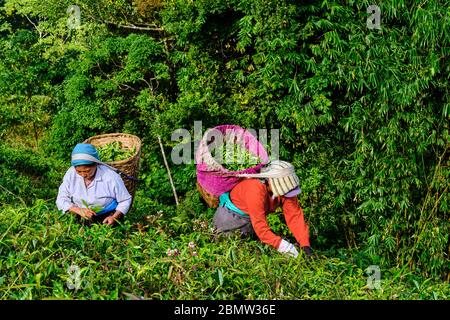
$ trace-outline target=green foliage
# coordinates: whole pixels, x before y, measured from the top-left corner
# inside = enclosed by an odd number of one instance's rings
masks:
[[[96,214],[97,213],[103,209],[103,207],[101,206],[95,205],[97,206],[91,206],[83,199],[81,200],[83,204],[85,207],[85,208],[93,210]]]
[[[9,204],[31,204],[38,199],[54,200],[56,196],[58,187],[62,180],[64,173],[64,164],[60,162],[28,149],[22,148],[12,148],[7,146],[0,142],[0,203]]]
[[[81,62],[72,63],[69,68],[72,74],[66,78],[64,85],[65,102],[63,107],[54,119],[52,130],[52,141],[58,144],[59,150],[70,150],[77,142],[82,141],[97,132],[109,132],[120,131],[125,127],[147,130],[151,122],[140,122],[142,114],[147,114],[146,108],[151,107],[150,103],[155,103],[161,93],[155,93],[156,88],[167,78],[167,66],[162,62],[163,56],[163,47],[149,36],[132,34],[127,37],[99,37],[92,40],[93,49],[85,53],[81,58]],[[143,98],[146,104],[141,103]]]
[[[238,237],[216,238],[206,229],[198,229],[198,220],[186,221],[192,232],[173,235],[170,212],[160,211],[149,203],[137,202],[133,216],[127,217],[121,225],[111,228],[98,224],[88,227],[78,223],[73,215],[58,214],[52,206],[43,201],[37,201],[33,206],[2,206],[0,212],[0,255],[5,258],[0,260],[0,299],[128,299],[133,296],[145,299],[359,299],[448,299],[450,294],[448,285],[424,278],[399,268],[382,269],[381,289],[370,289],[367,285],[366,260],[347,250],[323,252],[315,260],[291,259],[255,241],[244,241]]]
[[[353,2],[346,6],[333,2],[296,6],[283,1],[226,2],[222,1],[188,3],[173,1],[176,7],[161,12],[168,30],[177,35],[177,43],[183,50],[174,56],[181,65],[178,81],[180,88],[178,108],[187,119],[197,118],[190,110],[208,110],[206,120],[212,117],[249,127],[280,128],[282,141],[280,155],[283,159],[292,159],[298,170],[304,191],[302,202],[319,244],[362,248],[375,257],[383,256],[383,262],[393,260],[403,264],[414,260],[424,270],[434,273],[447,269],[448,251],[448,194],[445,183],[429,192],[435,169],[440,173],[439,181],[444,181],[448,174],[448,165],[440,162],[448,153],[448,70],[449,20],[438,1],[429,2],[424,6],[412,6],[407,9],[403,2],[382,4],[380,10],[384,13],[381,31],[371,31],[365,26],[367,2]],[[424,224],[424,212],[433,221],[425,227],[436,236],[434,245],[429,236],[425,246],[440,249],[419,255],[412,249],[424,240],[417,232],[417,224]],[[218,27],[215,21],[226,18],[228,22]],[[400,20],[409,27],[397,24],[398,12],[402,12]],[[216,99],[220,100],[221,114],[217,115]],[[197,99],[193,92],[199,92]]]
[[[230,122],[246,128],[280,129],[280,159],[294,162],[303,192],[300,198],[311,232],[314,247],[320,249],[350,248],[384,266],[400,265],[428,277],[440,277],[448,274],[449,220],[449,80],[450,15],[447,2],[436,0],[421,2],[392,1],[381,3],[381,30],[371,30],[366,27],[368,1],[309,1],[300,5],[290,1],[261,0],[165,1],[161,7],[157,1],[79,1],[83,18],[79,29],[67,29],[67,1],[3,1],[0,8],[0,137],[19,150],[21,145],[34,146],[36,155],[44,149],[47,157],[66,159],[74,145],[95,134],[111,132],[129,132],[141,136],[144,145],[141,172],[143,197],[151,199],[151,207],[173,207],[173,195],[156,140],[158,134],[169,148],[171,133],[178,128],[186,128],[192,133],[194,120],[203,120],[203,129]],[[27,152],[13,153],[12,148],[3,146],[1,150],[5,163],[0,163],[3,191],[2,200],[26,194],[44,198],[55,193],[34,187],[35,180],[48,181],[41,169],[34,177],[27,173],[28,168],[16,168],[18,160]],[[222,278],[218,287],[201,296],[221,297],[235,283],[255,286],[255,293],[244,297],[268,297],[260,291],[264,283],[255,269],[255,281],[242,279],[239,273],[231,274],[224,261],[210,270],[216,279]],[[189,233],[190,221],[212,218],[200,201],[185,213],[172,210],[170,226],[179,237]],[[175,185],[181,199],[195,195],[195,164],[171,166]],[[270,217],[274,229],[283,235],[282,217],[276,214]],[[218,282],[202,276],[195,279],[212,285]],[[161,280],[149,275],[157,288]],[[319,292],[312,290],[308,296],[317,297]],[[173,265],[171,276],[179,269]]]
[[[109,143],[96,148],[98,149],[99,157],[103,162],[108,162],[119,161],[127,159],[133,156],[136,152],[135,146],[131,149],[124,148],[119,140]]]
[[[34,142],[36,143],[44,128],[49,124],[52,107],[52,100],[50,96],[52,90],[51,85],[52,77],[56,76],[54,68],[42,57],[42,47],[36,44],[37,38],[33,32],[26,30],[21,30],[7,39],[0,39],[0,45],[2,49],[0,51],[0,102],[2,118],[2,124],[0,128],[0,137],[5,137],[6,132],[16,131],[20,125],[27,124],[26,132],[34,137]],[[37,80],[42,85],[38,87],[35,84]]]
[[[272,214],[267,215],[267,221],[270,228],[273,232],[285,239],[293,243],[297,243],[291,232],[287,226],[286,222],[282,213],[279,209],[277,212]]]
[[[223,166],[228,170],[233,171],[241,171],[250,167],[257,165],[260,161],[259,157],[254,155],[246,149],[240,144],[227,144],[223,146],[223,153],[219,160],[221,161]]]

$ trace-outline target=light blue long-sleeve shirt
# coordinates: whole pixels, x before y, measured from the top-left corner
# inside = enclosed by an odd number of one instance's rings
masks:
[[[118,203],[116,209],[126,215],[131,205],[132,198],[127,190],[123,181],[119,174],[107,167],[102,165],[98,165],[94,179],[88,187],[85,186],[84,179],[78,174],[73,166],[68,169],[59,188],[56,204],[59,210],[66,212],[70,207],[75,206],[82,208],[86,207],[83,200],[91,207],[96,206],[105,207],[115,199]]]

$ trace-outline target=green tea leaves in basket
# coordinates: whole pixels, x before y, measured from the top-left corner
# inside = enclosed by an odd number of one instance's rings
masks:
[[[104,162],[111,162],[124,160],[129,158],[133,156],[136,152],[136,148],[134,146],[131,150],[123,147],[121,141],[115,141],[96,148],[99,153],[100,159]]]
[[[260,163],[261,159],[257,156],[253,154],[246,149],[242,146],[238,144],[234,144],[230,149],[229,145],[223,148],[223,155],[222,162],[223,160],[222,166],[231,171],[239,171],[244,170],[250,167],[252,167]]]

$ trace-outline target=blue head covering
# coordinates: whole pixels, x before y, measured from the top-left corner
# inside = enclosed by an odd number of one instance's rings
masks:
[[[99,160],[99,157],[98,152],[95,147],[92,144],[88,144],[78,143],[73,150],[71,155],[78,154],[87,154]],[[89,165],[95,164],[94,163],[94,162],[87,160],[72,160],[71,163],[72,166]]]

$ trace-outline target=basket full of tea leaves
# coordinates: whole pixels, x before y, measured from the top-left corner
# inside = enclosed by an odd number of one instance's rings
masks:
[[[141,156],[141,140],[137,136],[125,133],[110,133],[108,134],[96,135],[85,140],[84,143],[90,143],[96,148],[99,153],[100,160],[116,168],[127,175],[134,177],[138,176],[140,156]],[[136,181],[125,178],[124,183],[130,194],[134,197],[134,193],[137,185]]]
[[[259,173],[260,169],[270,160],[264,146],[251,131],[236,125],[220,125],[206,131],[199,144],[195,155],[196,163],[197,183],[197,187],[201,195],[210,208],[217,208],[219,201],[219,196],[224,193],[229,191],[240,182],[242,178],[237,174],[252,174]]]
[[[222,166],[230,171],[241,171],[258,164],[261,162],[261,159],[257,156],[253,154],[242,146],[238,144],[233,144],[231,145],[224,145],[223,148]]]
[[[134,146],[130,149],[124,147],[120,141],[114,141],[103,145],[97,148],[99,155],[100,159],[104,162],[110,162],[121,161],[129,158],[133,156],[136,152],[136,147]]]

